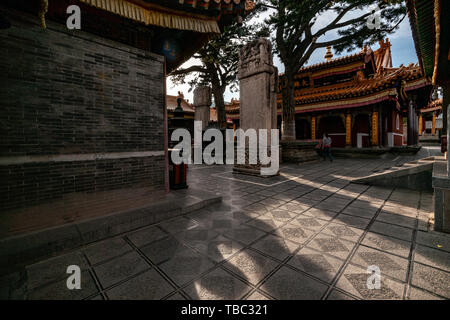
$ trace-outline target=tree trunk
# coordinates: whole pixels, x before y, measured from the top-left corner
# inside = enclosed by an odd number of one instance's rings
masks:
[[[283,86],[282,93],[282,140],[296,140],[295,117],[295,105],[294,94],[295,90],[294,83],[294,76],[286,73],[285,81],[285,86]]]
[[[219,88],[213,85],[212,91],[213,91],[214,100],[217,113],[218,123],[219,128],[224,129],[226,129],[226,116],[224,99],[223,94],[224,96],[224,89],[223,89],[219,87]]]

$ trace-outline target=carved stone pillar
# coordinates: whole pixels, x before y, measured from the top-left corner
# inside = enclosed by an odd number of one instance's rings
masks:
[[[408,105],[407,124],[407,145],[410,146],[414,145],[415,144],[414,133],[414,120],[415,116],[414,111],[414,105],[412,100],[410,100]]]
[[[251,42],[242,48],[239,53],[238,76],[240,83],[240,128],[245,131],[249,129],[254,129],[258,132],[261,129],[267,129],[268,133],[267,143],[270,151],[270,135],[271,129],[277,129],[277,102],[278,80],[278,72],[277,68],[273,66],[272,46],[269,40],[261,38]],[[236,164],[233,169],[235,172],[242,173],[259,175],[261,167],[258,159],[258,164],[247,164],[248,157],[246,157],[246,164]],[[246,155],[248,155],[248,146],[246,146]]]
[[[202,121],[202,125],[203,131],[207,127],[210,120],[210,116],[211,94],[211,88],[207,86],[198,86],[194,91],[194,99],[195,113],[194,117],[196,121]]]

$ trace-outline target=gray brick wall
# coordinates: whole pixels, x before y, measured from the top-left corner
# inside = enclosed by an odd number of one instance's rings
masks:
[[[163,57],[79,31],[69,31],[62,25],[47,21],[48,29],[42,30],[36,17],[2,8],[12,23],[12,28],[0,31],[0,160],[14,157],[67,154],[107,154],[113,152],[135,152],[160,151],[164,150],[163,89]],[[59,197],[69,192],[106,190],[126,186],[142,185],[158,187],[164,184],[164,156],[127,158],[87,161],[20,163],[0,166],[0,209],[20,207]]]

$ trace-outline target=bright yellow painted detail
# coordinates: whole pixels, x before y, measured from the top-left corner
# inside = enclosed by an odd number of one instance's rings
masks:
[[[420,115],[419,118],[419,135],[423,135],[422,134],[423,127],[422,129],[423,126],[422,123],[423,119],[422,121],[422,115]]]
[[[372,114],[372,145],[378,145],[378,112],[374,111]]]
[[[436,115],[437,114],[433,113],[432,124],[432,135],[435,135],[436,131]]]
[[[348,114],[346,116],[346,144],[347,146],[351,145],[351,116],[352,115]]]
[[[311,122],[311,139],[316,139],[316,118],[314,117],[312,117]]]

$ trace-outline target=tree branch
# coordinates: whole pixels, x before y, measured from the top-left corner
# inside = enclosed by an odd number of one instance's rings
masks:
[[[208,73],[208,70],[206,69],[201,66],[191,66],[191,67],[184,69],[178,69],[173,71],[168,75],[172,76],[177,75],[188,74],[193,72]]]

